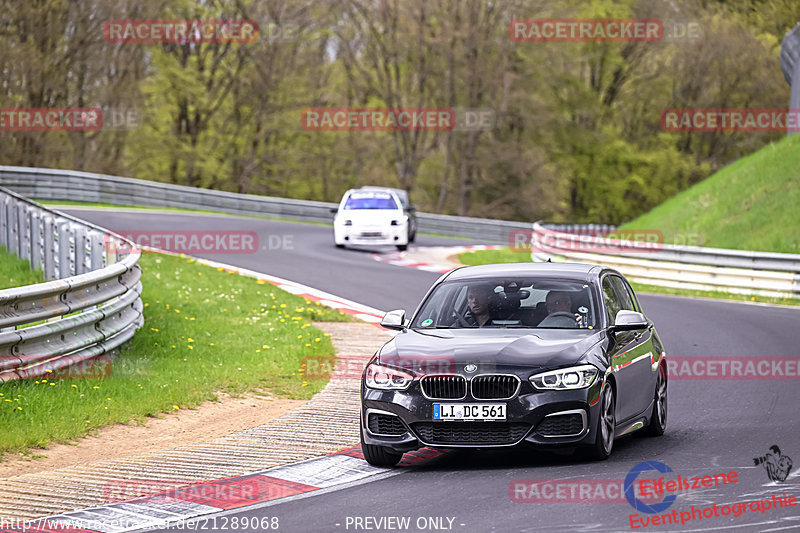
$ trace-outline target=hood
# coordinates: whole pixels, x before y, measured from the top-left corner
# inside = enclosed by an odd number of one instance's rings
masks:
[[[603,339],[602,330],[571,329],[567,330],[544,329],[540,330],[492,329],[427,330],[420,332],[409,329],[397,335],[382,348],[378,358],[381,363],[397,365],[399,361],[402,368],[409,368],[411,364],[416,368],[445,368],[449,362],[459,369],[469,363],[477,364],[483,372],[489,367],[522,367],[534,370],[557,368],[577,363],[586,352]]]

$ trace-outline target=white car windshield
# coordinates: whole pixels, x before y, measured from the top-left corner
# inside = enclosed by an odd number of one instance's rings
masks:
[[[387,193],[352,193],[345,203],[344,209],[349,210],[358,210],[379,209],[388,210],[399,208],[393,196]]]
[[[415,319],[412,327],[421,329],[438,328],[454,329],[487,327],[577,329],[593,329],[597,321],[594,300],[589,285],[578,281],[539,279],[482,279],[457,282],[446,282],[438,286],[427,300]]]

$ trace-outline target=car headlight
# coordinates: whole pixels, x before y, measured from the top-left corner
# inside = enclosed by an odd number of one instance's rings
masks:
[[[366,385],[370,388],[384,390],[406,390],[415,377],[412,374],[389,367],[373,363],[367,366],[365,373]]]
[[[540,390],[565,390],[586,388],[594,382],[599,372],[597,368],[589,364],[546,372],[531,376],[529,379],[533,386]]]
[[[344,223],[345,226],[351,226],[353,225],[352,220],[345,220]]]

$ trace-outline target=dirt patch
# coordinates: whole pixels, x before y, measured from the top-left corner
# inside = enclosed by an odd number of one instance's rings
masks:
[[[196,409],[186,409],[167,414],[162,418],[149,418],[144,425],[132,424],[125,425],[121,424],[99,429],[95,434],[80,440],[74,445],[56,444],[44,449],[32,449],[28,455],[6,454],[0,465],[0,479],[25,474],[49,470],[87,462],[121,458],[148,452],[176,447],[204,441],[268,422],[307,402],[300,400],[283,399],[251,394],[241,398],[233,398],[218,392],[219,402],[207,402]]]

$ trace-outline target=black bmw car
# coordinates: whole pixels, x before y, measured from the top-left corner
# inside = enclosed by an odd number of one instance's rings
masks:
[[[378,351],[365,368],[362,381],[361,441],[365,459],[373,465],[394,466],[405,452],[426,446],[447,448],[464,447],[486,448],[527,444],[543,448],[561,447],[580,448],[599,461],[610,456],[615,438],[640,429],[655,437],[664,433],[667,415],[667,374],[664,348],[653,325],[646,317],[630,285],[618,271],[603,267],[583,264],[521,263],[463,267],[444,275],[433,285],[410,321],[402,310],[386,313],[381,326],[401,331]]]

